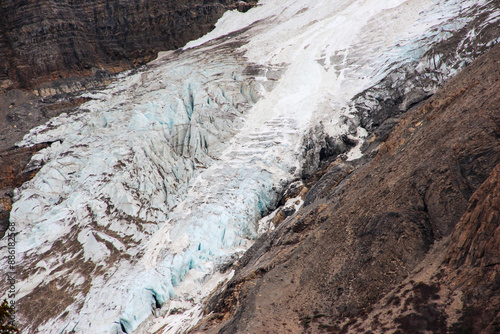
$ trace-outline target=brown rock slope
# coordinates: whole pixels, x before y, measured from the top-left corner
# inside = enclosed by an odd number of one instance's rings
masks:
[[[142,64],[154,58],[158,51],[179,48],[189,41],[200,37],[209,31],[226,10],[236,8],[247,11],[249,5],[235,0],[62,0],[8,0],[0,2],[0,83],[0,88],[30,88],[44,82],[74,75],[91,75],[96,69],[105,68],[113,72],[120,71],[137,64]]]
[[[194,332],[223,333],[366,333],[370,332],[389,333],[494,333],[500,326],[499,312],[500,196],[499,170],[500,156],[500,45],[495,47],[464,70],[421,106],[407,113],[383,143],[355,171],[338,160],[306,197],[308,205],[279,225],[276,230],[260,238],[240,261],[234,276],[222,291],[213,296],[207,305],[207,316]],[[339,183],[339,170],[345,177]]]
[[[384,333],[388,332],[407,333],[420,333],[426,331],[437,333],[500,333],[500,296],[499,292],[500,278],[499,274],[500,256],[500,165],[497,165],[489,177],[472,196],[466,211],[450,237],[446,238],[437,245],[409,277],[375,305],[369,315],[356,320],[352,327],[358,332]]]

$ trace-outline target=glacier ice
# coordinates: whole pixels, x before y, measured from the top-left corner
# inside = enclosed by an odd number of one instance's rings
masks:
[[[27,268],[18,285],[21,302],[53,284],[77,302],[67,303],[57,317],[42,320],[38,328],[39,332],[129,333],[139,328],[141,332],[176,332],[191,326],[202,310],[198,304],[211,288],[230,274],[219,270],[250,246],[267,223],[258,220],[275,206],[281,192],[287,184],[314,171],[325,136],[347,135],[361,143],[366,134],[350,102],[354,96],[404,66],[425,67],[431,63],[427,50],[434,44],[450,37],[449,32],[465,27],[472,18],[462,13],[488,5],[488,1],[429,0],[351,1],[262,0],[260,5],[243,14],[235,11],[226,13],[212,32],[180,50],[163,53],[154,61],[138,71],[124,73],[104,91],[86,93],[92,100],[82,105],[78,113],[61,115],[28,134],[19,145],[53,142],[52,146],[35,154],[30,165],[43,166],[35,178],[16,191],[11,220],[19,226],[18,249],[20,267]],[[443,62],[437,54],[432,60],[439,72],[451,76],[457,68]],[[359,144],[348,156],[353,159],[360,155]],[[167,310],[182,306],[182,316]],[[488,22],[496,22],[500,15],[491,15]]]

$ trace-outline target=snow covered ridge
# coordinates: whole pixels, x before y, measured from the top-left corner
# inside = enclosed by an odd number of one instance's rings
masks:
[[[315,165],[326,136],[336,137],[347,133],[361,142],[370,122],[370,112],[401,83],[412,73],[417,73],[398,95],[427,94],[476,56],[471,45],[479,39],[486,49],[499,36],[482,36],[481,32],[498,25],[500,10],[494,1],[391,0],[387,1],[364,0],[344,1],[267,0],[246,13],[227,12],[212,33],[178,51],[166,53],[142,71],[127,74],[104,91],[92,94],[94,100],[84,104],[78,114],[61,116],[32,131],[20,145],[49,141],[57,142],[34,157],[32,164],[44,164],[37,176],[18,190],[10,219],[19,226],[18,244],[20,317],[26,332],[55,333],[130,333],[139,327],[141,333],[165,333],[181,331],[195,323],[201,309],[199,302],[224,276],[217,271],[247,248],[258,233],[258,219],[274,206],[282,189]],[[441,57],[438,47],[446,42],[456,45],[454,57]],[[59,305],[49,313],[39,312],[36,300]],[[359,152],[356,147],[349,155],[353,159]],[[386,85],[391,74],[396,78]]]

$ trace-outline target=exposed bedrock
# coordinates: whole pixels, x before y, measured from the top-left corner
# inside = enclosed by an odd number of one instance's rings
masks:
[[[371,160],[363,162],[336,162],[312,189],[306,206],[286,219],[273,231],[260,237],[254,245],[239,261],[234,277],[207,304],[206,317],[193,332],[224,333],[298,333],[371,331],[381,333],[420,333],[426,331],[438,333],[493,333],[498,323],[499,258],[498,165],[500,161],[500,117],[498,87],[500,79],[500,46],[496,46],[465,69],[421,105],[404,115],[394,129],[374,149]]]
[[[247,10],[256,2],[252,1],[247,2],[231,0],[189,0],[185,1],[135,0],[130,1],[114,0],[80,0],[74,1],[36,0],[10,1],[0,3],[0,91],[7,88],[19,88],[28,89],[43,83],[70,76],[88,76],[103,68],[111,72],[118,72],[152,60],[159,51],[179,48],[189,41],[200,37],[213,28],[215,23],[227,9]]]

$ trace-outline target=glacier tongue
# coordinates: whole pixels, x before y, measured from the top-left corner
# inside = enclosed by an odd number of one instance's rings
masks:
[[[38,153],[30,164],[43,166],[37,176],[17,191],[10,219],[19,227],[18,248],[21,273],[18,296],[25,312],[26,331],[97,333],[129,333],[140,327],[141,332],[175,332],[193,324],[201,308],[197,304],[224,276],[217,271],[248,247],[258,234],[258,219],[276,204],[279,194],[287,184],[313,169],[326,136],[349,135],[360,142],[366,134],[348,103],[355,95],[372,86],[397,68],[420,61],[431,45],[450,36],[447,32],[460,29],[473,19],[465,13],[489,1],[392,0],[383,2],[372,0],[338,1],[266,0],[246,13],[227,12],[211,33],[180,50],[166,53],[140,71],[124,74],[106,90],[89,94],[94,99],[83,105],[77,114],[59,116],[28,134],[20,145],[52,141],[52,146]],[[54,289],[58,291],[52,298],[59,304],[57,313],[46,316],[29,307],[29,302],[44,294],[50,296]],[[193,309],[180,315],[172,311],[178,307]],[[442,68],[448,77],[456,69]],[[352,150],[350,159],[359,155],[359,150]]]
[[[19,226],[18,248],[25,266],[31,268],[19,284],[19,298],[30,298],[39,282],[55,282],[66,287],[62,291],[82,299],[76,303],[67,305],[68,319],[53,319],[37,329],[49,332],[54,328],[73,328],[76,323],[90,325],[90,332],[107,332],[116,320],[127,330],[135,328],[151,310],[151,299],[161,305],[174,294],[173,288],[183,277],[186,264],[175,257],[173,270],[159,273],[159,269],[145,271],[138,261],[142,256],[148,241],[168,219],[169,212],[185,198],[192,180],[219,159],[232,138],[243,125],[245,116],[265,90],[263,83],[269,88],[272,84],[264,74],[276,72],[273,68],[266,69],[261,77],[245,74],[247,63],[221,42],[207,52],[203,49],[169,54],[169,60],[160,60],[135,74],[125,75],[105,91],[92,95],[96,99],[82,106],[81,112],[74,115],[64,115],[33,131],[20,145],[28,145],[36,142],[56,141],[51,147],[38,153],[30,164],[44,166],[34,179],[19,189],[10,219]],[[270,204],[269,175],[263,175],[254,187],[262,193],[259,199],[262,212]],[[228,225],[224,244],[231,244],[236,237]],[[212,174],[213,179],[228,176],[216,171]],[[251,229],[243,238],[256,235]],[[225,213],[221,224],[230,220]],[[83,277],[84,287],[76,277]],[[53,274],[62,270],[65,275]],[[192,217],[194,223],[201,217]]]

